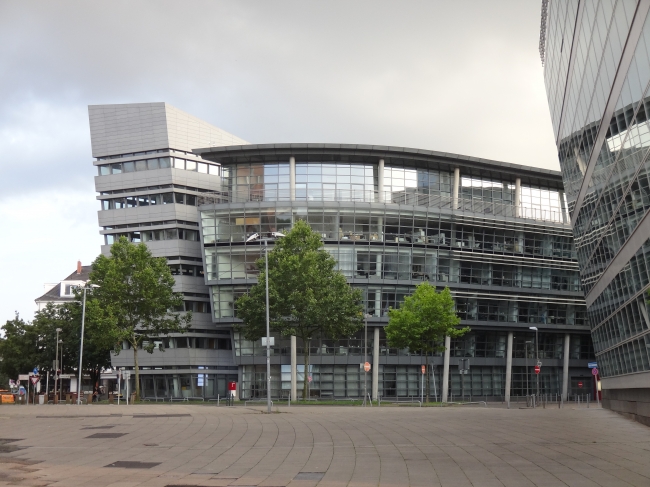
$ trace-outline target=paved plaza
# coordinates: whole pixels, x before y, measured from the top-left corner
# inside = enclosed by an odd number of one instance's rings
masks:
[[[308,406],[279,407],[279,413],[265,415],[260,406],[172,405],[149,404],[132,406],[89,405],[85,406],[0,406],[0,485],[87,487],[184,486],[404,486],[650,486],[650,429],[606,410],[591,408],[506,409],[498,407],[469,407],[428,408],[384,406],[380,408]]]

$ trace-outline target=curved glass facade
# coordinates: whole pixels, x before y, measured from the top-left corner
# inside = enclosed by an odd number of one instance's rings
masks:
[[[517,329],[512,367],[512,395],[525,395],[526,359],[534,356],[532,325],[541,328],[540,355],[553,363],[542,374],[545,393],[562,393],[565,336],[587,345],[586,351],[572,355],[572,360],[585,360],[591,351],[584,300],[559,175],[537,173],[533,179],[520,167],[505,169],[482,161],[476,165],[439,158],[434,162],[401,156],[386,157],[379,153],[350,156],[341,150],[325,148],[319,151],[292,150],[292,154],[249,154],[245,148],[231,154],[202,153],[202,157],[222,164],[223,191],[201,195],[198,202],[205,277],[211,291],[213,321],[219,326],[231,326],[238,321],[234,304],[257,280],[256,262],[262,255],[263,243],[245,241],[254,233],[287,232],[298,219],[309,223],[352,286],[361,289],[370,329],[369,356],[375,347],[378,359],[377,393],[385,397],[418,395],[420,356],[387,347],[383,331],[389,308],[397,308],[421,281],[451,288],[460,318],[474,330],[465,338],[452,342],[451,356],[477,359],[470,383],[463,384],[453,366],[449,376],[450,394],[505,396],[507,331]],[[360,397],[363,372],[359,370],[362,334],[339,341],[320,336],[310,344],[311,395],[323,397]],[[247,342],[235,332],[235,359],[242,367],[242,398],[266,397],[265,349],[258,343]],[[278,336],[273,351],[272,396],[286,397],[290,389],[290,339]],[[442,382],[443,355],[434,356],[432,376]],[[301,357],[305,346],[297,341],[297,375],[305,374]]]
[[[650,81],[650,4],[635,0],[601,0],[594,2],[549,2],[545,80],[567,198],[572,218],[577,256],[586,297],[606,406],[628,411],[627,402],[632,401],[637,409],[634,390],[646,397],[640,400],[650,407],[647,397],[650,380],[650,325],[645,297],[649,287],[648,269],[650,262],[647,237],[650,232]],[[650,424],[650,415],[644,413],[643,421]]]

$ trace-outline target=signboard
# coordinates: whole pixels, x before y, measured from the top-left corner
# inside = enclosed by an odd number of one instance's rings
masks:
[[[59,379],[69,379],[71,378],[71,374],[61,374],[60,376],[59,374]]]
[[[589,362],[588,365],[588,367],[594,369],[592,368],[597,368],[597,362]]]
[[[597,376],[599,372],[597,368],[592,368],[592,374],[593,376]]]
[[[228,390],[231,391],[236,391],[236,382],[234,381],[229,381],[228,384]]]
[[[541,372],[541,367],[537,365],[536,364],[534,371],[535,369],[535,373],[538,374]]]
[[[266,346],[267,344],[267,340],[266,336],[261,338],[262,342],[262,346]],[[269,337],[269,346],[274,346],[274,337]]]
[[[365,372],[369,372],[371,369],[371,364],[369,362],[365,362],[364,365],[364,370]]]
[[[40,376],[38,375],[32,375],[30,378],[32,385],[36,385],[40,380]]]
[[[421,367],[421,373],[424,374],[426,373],[426,367],[427,366],[423,365]]]
[[[18,376],[18,380],[21,381],[25,381],[29,380],[29,375],[27,374],[21,374]]]
[[[578,383],[578,388],[583,388],[583,382],[581,381],[579,382]]]

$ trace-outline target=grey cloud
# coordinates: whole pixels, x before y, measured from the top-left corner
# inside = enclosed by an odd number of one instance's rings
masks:
[[[539,18],[538,2],[505,1],[423,2],[215,2],[211,1],[101,2],[3,2],[0,6],[0,91],[6,94],[0,102],[0,147],[4,152],[8,147],[16,164],[0,168],[2,194],[25,188],[75,185],[92,176],[85,109],[88,104],[146,101],[166,101],[252,142],[295,141],[392,144],[442,150],[553,168],[557,166],[543,89],[541,67],[536,52]],[[6,134],[21,133],[29,146],[12,144]]]

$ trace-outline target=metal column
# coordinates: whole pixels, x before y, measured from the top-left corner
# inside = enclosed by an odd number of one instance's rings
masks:
[[[372,376],[372,400],[378,400],[378,383],[379,351],[379,327],[374,327],[373,348]]]
[[[291,335],[291,352],[290,350],[291,357],[291,393],[290,391],[292,401],[297,401],[297,355],[296,336]]]
[[[289,159],[290,173],[290,200],[295,202],[296,196],[296,180],[295,161],[295,157],[291,156]]]
[[[568,393],[569,371],[570,345],[570,334],[566,333],[565,336],[564,341],[563,356],[564,360],[563,367],[563,373],[562,394],[564,401],[568,401]]]
[[[459,205],[459,198],[460,176],[460,171],[459,167],[454,169],[453,191],[452,196],[453,194],[453,209],[457,209]]]
[[[511,389],[512,363],[513,337],[513,332],[508,332],[507,341],[506,371],[505,394],[505,400],[509,408],[510,401]]]
[[[445,339],[444,366],[443,364],[443,376],[442,395],[441,402],[448,402],[449,380],[449,372],[450,350],[450,338],[448,335]]]

